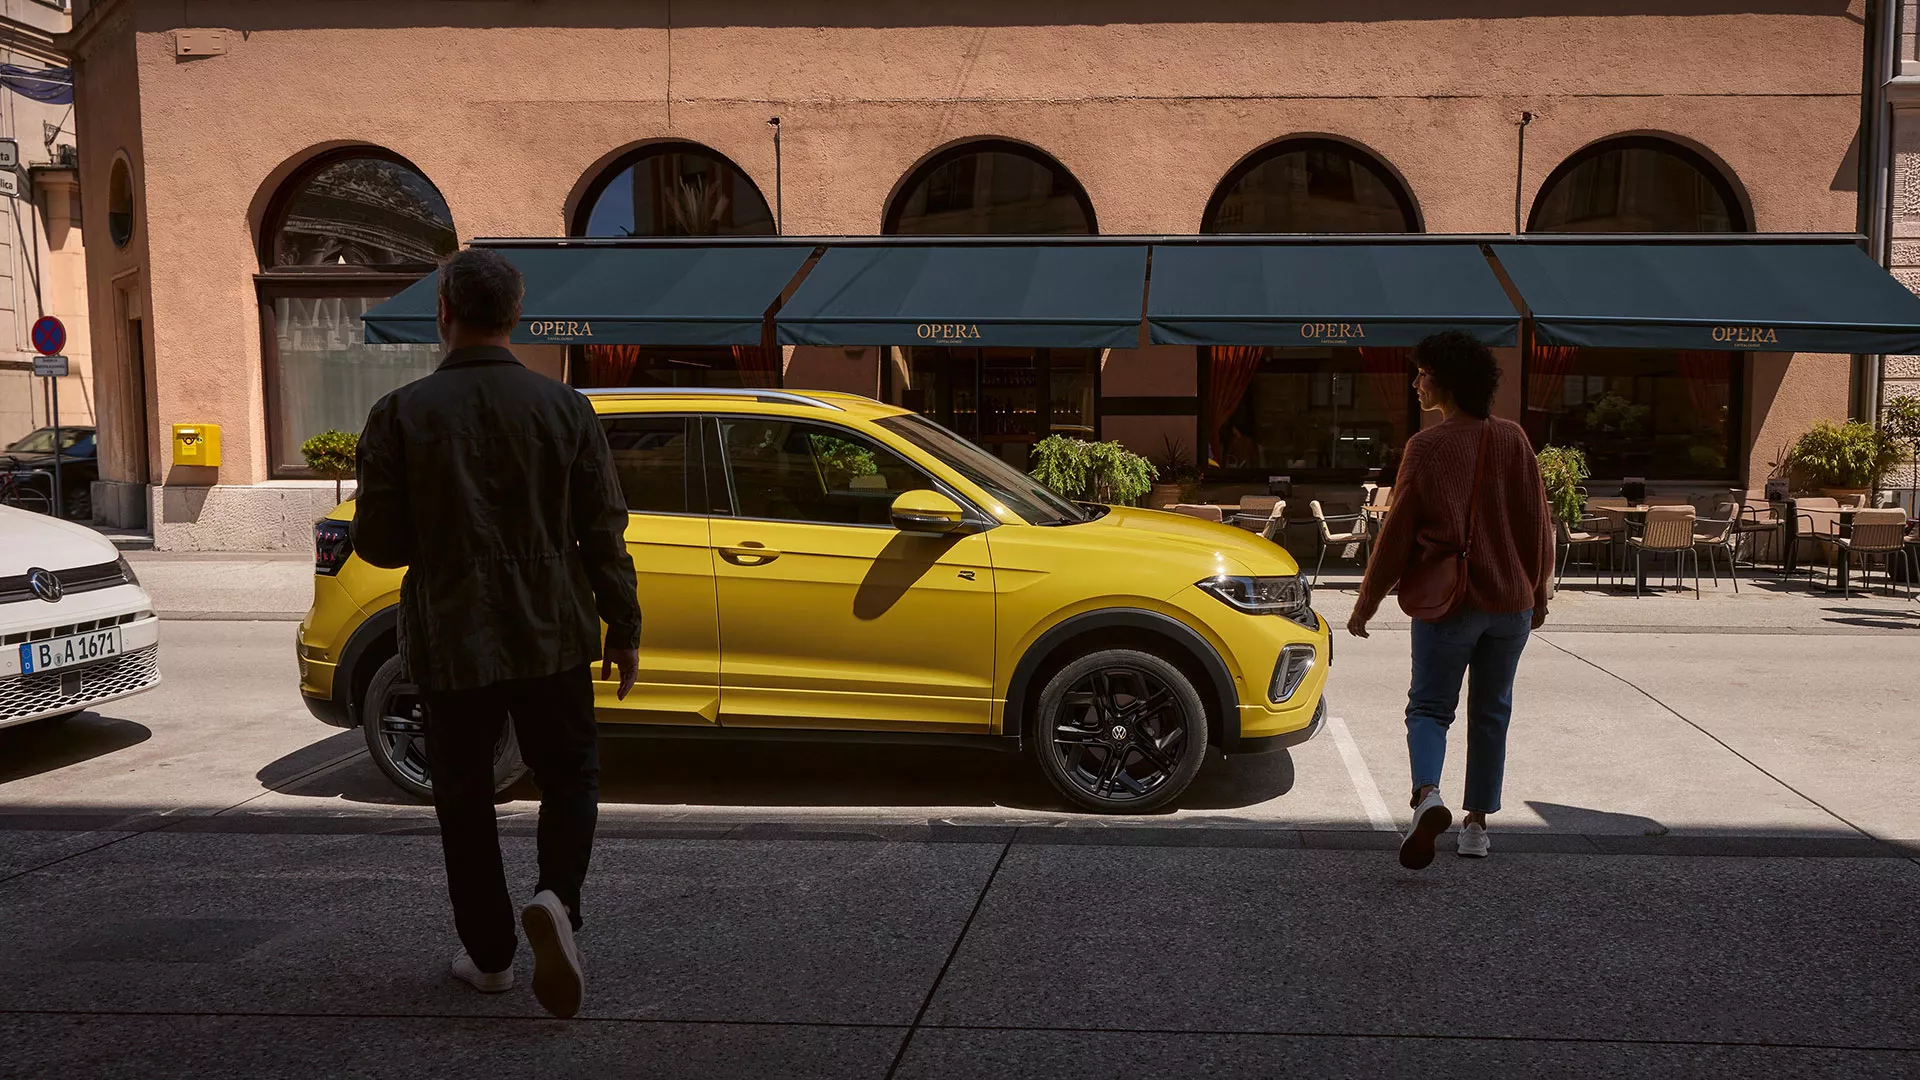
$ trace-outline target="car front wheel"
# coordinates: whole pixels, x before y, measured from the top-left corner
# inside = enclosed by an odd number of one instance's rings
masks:
[[[432,778],[427,756],[426,726],[427,706],[423,692],[404,677],[399,656],[389,657],[376,671],[370,683],[360,712],[367,748],[376,765],[400,789],[419,801],[432,802]],[[526,771],[520,757],[512,724],[507,723],[494,750],[493,777],[495,793],[505,790]]]
[[[1038,699],[1031,729],[1031,745],[1047,778],[1069,799],[1083,808],[1103,813],[1141,813],[1163,806],[1186,789],[1202,765],[1207,745],[1207,723],[1202,699],[1182,670],[1159,656],[1131,649],[1109,649],[1088,654],[1067,664],[1045,684]]]

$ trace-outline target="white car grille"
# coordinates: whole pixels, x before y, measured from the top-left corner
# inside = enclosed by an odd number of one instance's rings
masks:
[[[124,655],[76,668],[0,678],[0,724],[16,719],[47,713],[81,710],[98,701],[150,688],[160,681],[158,658],[159,646],[155,644],[129,652]]]
[[[40,628],[36,630],[11,633],[0,637],[0,647],[13,646],[23,643],[67,636],[134,622],[141,618],[149,616],[151,612],[129,612],[118,616],[110,616],[68,624]]]

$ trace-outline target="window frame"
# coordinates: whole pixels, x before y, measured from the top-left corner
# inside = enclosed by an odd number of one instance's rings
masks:
[[[1258,483],[1264,485],[1269,476],[1286,475],[1293,483],[1322,484],[1364,483],[1379,467],[1292,470],[1283,466],[1249,469],[1202,465],[1207,481],[1237,484]],[[1208,452],[1207,437],[1211,431],[1211,365],[1198,346],[1196,381],[1198,410],[1196,437],[1197,456],[1203,462]],[[1406,443],[1423,428],[1417,394],[1409,377],[1405,393],[1406,405],[1407,436],[1396,450],[1397,454],[1404,455]],[[1286,346],[1265,346],[1271,351],[1262,361],[1285,359],[1271,355],[1272,351],[1286,352]],[[1356,368],[1350,375],[1361,377],[1367,373]]]
[[[772,205],[750,173],[727,155],[714,148],[692,140],[668,139],[637,146],[617,156],[602,167],[582,191],[572,210],[567,224],[569,237],[588,237],[587,227],[597,204],[618,177],[627,170],[650,158],[676,153],[692,152],[713,159],[729,168],[748,185],[766,209],[771,228],[765,233],[731,233],[730,236],[779,236],[779,224]],[[638,237],[673,235],[662,233],[634,234]]]
[[[1215,186],[1204,208],[1199,233],[1213,235],[1316,235],[1311,233],[1219,233],[1216,228],[1217,218],[1224,201],[1250,173],[1278,157],[1297,152],[1338,152],[1359,163],[1383,183],[1398,204],[1405,229],[1381,231],[1382,236],[1424,232],[1424,223],[1409,186],[1383,159],[1369,149],[1336,139],[1320,137],[1284,138],[1251,152],[1231,169]]]
[[[408,169],[431,186],[445,203],[444,195],[423,170],[402,156],[383,147],[364,144],[355,144],[321,153],[306,161],[279,185],[262,216],[256,254],[262,275],[301,277],[356,277],[374,275],[410,275],[413,281],[438,270],[438,263],[398,263],[380,267],[321,265],[275,265],[275,248],[293,199],[318,172],[343,161],[358,159],[380,160]],[[454,230],[456,252],[459,247],[459,234],[449,206],[448,227]]]
[[[687,449],[682,462],[682,485],[689,509],[684,511],[635,510],[629,505],[626,512],[631,517],[707,518],[719,515],[709,510],[690,509],[697,505],[710,505],[708,470],[706,466],[706,447],[701,426],[703,416],[692,412],[627,411],[599,413],[596,417],[602,428],[603,437],[610,435],[609,426],[620,421],[662,419],[680,421]],[[622,500],[626,502],[626,492],[622,486]],[[618,478],[618,467],[616,462],[616,482]]]
[[[899,531],[891,524],[870,524],[800,520],[751,516],[741,513],[731,462],[721,432],[721,422],[729,420],[774,421],[811,426],[869,443],[899,459],[925,479],[930,488],[952,498],[962,509],[964,517],[980,522],[991,523],[995,520],[985,514],[971,499],[931,472],[903,451],[871,433],[820,419],[772,413],[745,413],[723,412],[704,416],[718,460],[716,464],[724,478],[726,498],[731,512],[725,516],[737,521],[834,528]]]
[[[889,198],[883,213],[880,231],[883,235],[899,235],[931,238],[950,234],[900,233],[899,228],[909,193],[925,184],[933,171],[959,159],[982,153],[1003,153],[1023,158],[1068,180],[1072,188],[1071,192],[1085,219],[1086,227],[1083,233],[1063,233],[1046,235],[1100,235],[1099,221],[1084,185],[1066,165],[1051,155],[1035,147],[1009,139],[988,137],[967,140],[944,149],[925,159],[906,174]],[[997,235],[988,233],[958,235]]]
[[[1541,229],[1540,215],[1549,195],[1579,167],[1606,153],[1629,150],[1642,150],[1662,153],[1680,160],[1705,177],[1728,208],[1729,234],[1751,233],[1754,229],[1748,211],[1730,177],[1703,154],[1674,140],[1650,135],[1631,135],[1600,140],[1577,151],[1560,163],[1538,187],[1528,214],[1525,232],[1547,235],[1606,235],[1606,232],[1583,232],[1563,228]]]
[[[1650,475],[1645,478],[1650,482],[1672,484],[1702,483],[1739,485],[1746,474],[1747,465],[1753,451],[1746,428],[1749,409],[1747,398],[1752,354],[1733,350],[1723,350],[1729,358],[1728,409],[1726,438],[1728,443],[1727,464],[1723,474],[1680,473],[1668,476]],[[1520,421],[1530,440],[1534,437],[1530,413],[1535,412],[1526,405],[1531,400],[1532,354],[1529,349],[1521,364],[1521,388],[1522,415]],[[1624,480],[1624,476],[1611,476],[1595,472],[1587,483],[1601,487]],[[1625,351],[1663,353],[1675,350],[1634,349]],[[1573,377],[1575,372],[1569,371],[1567,378]]]

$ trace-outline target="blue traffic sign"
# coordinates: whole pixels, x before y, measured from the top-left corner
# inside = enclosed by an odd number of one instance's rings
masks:
[[[38,352],[48,355],[58,354],[67,342],[67,334],[60,320],[52,316],[43,316],[34,323],[31,330],[31,339]]]

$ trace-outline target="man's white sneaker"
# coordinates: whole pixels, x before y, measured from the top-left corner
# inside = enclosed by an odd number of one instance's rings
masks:
[[[1435,855],[1435,841],[1451,824],[1452,816],[1436,788],[1425,797],[1414,810],[1412,824],[1399,849],[1399,860],[1402,866],[1411,869],[1422,869],[1431,864]]]
[[[511,964],[503,971],[491,973],[481,972],[467,952],[463,950],[456,955],[451,965],[451,974],[483,993],[498,993],[511,990],[515,982],[515,976]]]
[[[573,937],[570,916],[565,906],[551,890],[542,890],[522,912],[522,925],[535,958],[533,990],[538,1001],[553,1017],[570,1018],[579,1012],[584,994],[584,975]]]
[[[1479,824],[1469,822],[1462,827],[1457,836],[1457,854],[1462,857],[1483,858],[1489,856],[1490,844],[1485,828]]]

